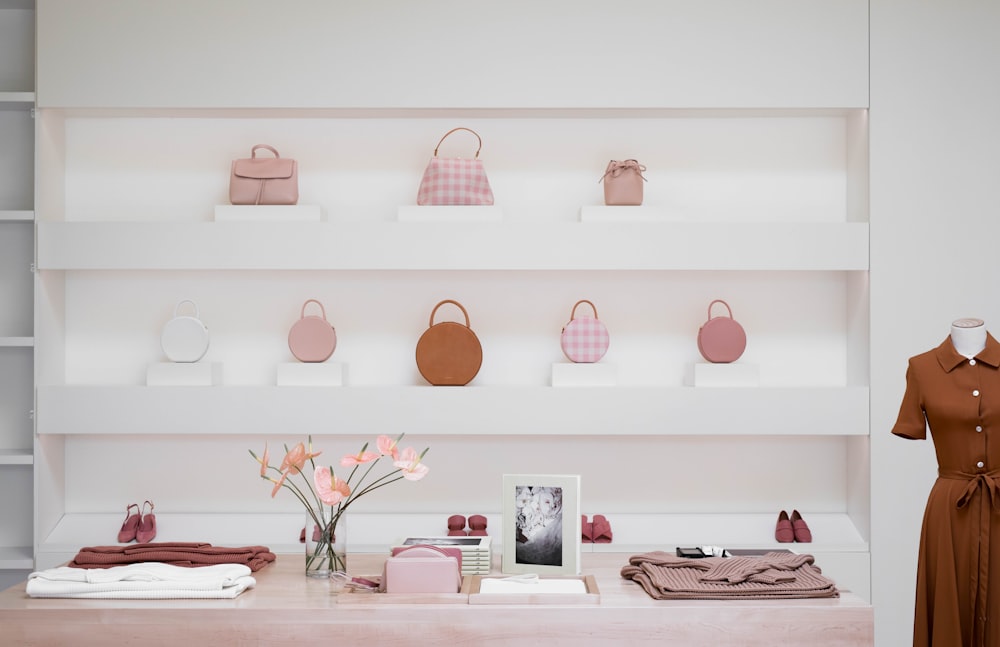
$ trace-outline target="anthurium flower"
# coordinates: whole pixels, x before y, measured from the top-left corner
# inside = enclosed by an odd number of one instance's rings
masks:
[[[391,456],[394,461],[399,459],[398,438],[394,439],[386,435],[379,435],[377,439],[377,447],[382,456]]]
[[[393,465],[402,471],[402,475],[405,479],[413,481],[422,479],[428,473],[429,468],[421,463],[422,458],[422,454],[417,454],[416,450],[412,447],[408,447],[401,452],[398,460],[394,461]]]
[[[269,452],[267,444],[265,444],[265,449],[261,458],[257,459],[261,465],[260,474],[261,478],[266,476],[266,472],[268,468],[269,458]]]
[[[307,461],[321,454],[321,452],[311,453],[307,453],[304,444],[300,442],[293,447],[285,456],[279,469],[284,473],[289,471],[293,474],[299,474]]]
[[[275,484],[271,494],[273,499],[283,486],[287,476],[287,472],[283,472],[280,478],[276,480],[272,478],[267,479]]]
[[[345,455],[341,460],[340,464],[344,467],[351,467],[376,460],[382,456],[378,453],[367,450],[367,442],[357,455]]]
[[[348,483],[336,476],[330,467],[325,467],[321,466],[316,468],[314,475],[314,483],[317,495],[324,504],[334,506],[350,496],[351,490]]]

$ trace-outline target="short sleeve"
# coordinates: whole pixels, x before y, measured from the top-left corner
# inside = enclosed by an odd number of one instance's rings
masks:
[[[893,434],[910,439],[922,440],[926,438],[926,420],[919,383],[913,361],[911,359],[906,372],[906,388],[895,425],[892,429]]]

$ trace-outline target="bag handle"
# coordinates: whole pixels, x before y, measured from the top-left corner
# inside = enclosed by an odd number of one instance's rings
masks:
[[[264,149],[272,153],[276,159],[280,159],[280,156],[276,149],[271,146],[264,144],[259,144],[252,147],[251,154],[251,159],[256,159],[256,154],[258,149]]]
[[[709,304],[708,311],[708,320],[712,320],[712,308],[716,303],[720,303],[725,306],[729,313],[729,318],[733,318],[732,310],[728,304],[723,300],[718,299],[713,301]]]
[[[464,314],[466,327],[471,329],[469,316],[465,308],[459,303],[453,300],[443,300],[434,307],[430,316],[429,326],[434,326],[434,316],[439,307],[445,304],[450,303],[456,305],[462,312]]]
[[[440,547],[428,544],[416,544],[405,548],[397,553],[394,557],[434,557],[438,556],[443,557],[451,557]]]
[[[321,302],[315,299],[309,299],[304,302],[301,310],[300,317],[304,319],[306,306],[310,303],[315,303],[320,307],[322,315],[323,320],[327,322],[327,319],[324,306]]]
[[[433,156],[436,158],[438,154],[438,150],[446,138],[451,134],[459,130],[464,130],[474,134],[478,142],[478,147],[475,154],[474,159],[478,159],[482,146],[482,140],[479,134],[475,131],[466,127],[457,127],[447,132],[439,141],[438,145],[435,147]]]
[[[187,303],[192,305],[194,309],[194,318],[199,319],[200,315],[199,310],[197,304],[193,300],[187,299],[183,299],[176,304],[174,310],[173,316],[176,318],[178,314],[180,308],[183,304]]]
[[[595,319],[599,319],[597,312],[596,307],[591,301],[587,300],[579,300],[573,307],[571,314],[571,320],[575,319],[575,314],[577,307],[581,304],[588,304],[593,310]]]

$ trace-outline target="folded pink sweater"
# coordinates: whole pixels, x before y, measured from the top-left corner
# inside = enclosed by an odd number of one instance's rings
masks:
[[[158,542],[108,546],[83,547],[67,566],[78,568],[104,568],[142,562],[160,562],[177,566],[194,567],[218,564],[243,564],[255,572],[275,561],[276,556],[265,546],[231,547],[217,547],[207,543],[181,542]]]

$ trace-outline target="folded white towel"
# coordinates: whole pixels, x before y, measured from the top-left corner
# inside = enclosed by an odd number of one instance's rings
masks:
[[[25,590],[30,597],[57,597],[127,599],[229,598],[233,598],[256,584],[249,567],[238,564],[222,564],[193,568],[181,567],[155,562],[148,562],[111,567],[106,569],[86,569],[59,567],[30,573]]]

